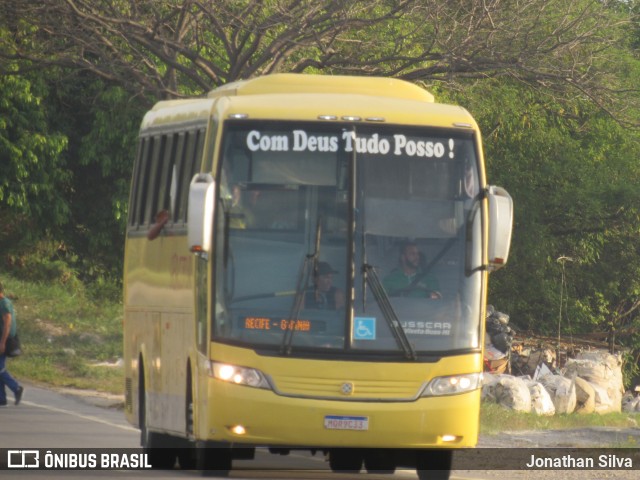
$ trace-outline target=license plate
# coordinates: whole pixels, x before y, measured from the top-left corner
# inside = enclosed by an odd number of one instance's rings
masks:
[[[368,430],[369,426],[369,417],[353,416],[341,416],[329,415],[324,417],[324,426],[326,429],[343,430]]]

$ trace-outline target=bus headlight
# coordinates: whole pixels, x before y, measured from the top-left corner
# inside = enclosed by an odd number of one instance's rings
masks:
[[[214,378],[227,382],[242,385],[258,388],[271,389],[271,387],[264,374],[257,369],[242,367],[224,363],[216,362],[211,362],[211,371]]]
[[[469,392],[477,389],[481,386],[482,378],[482,373],[473,373],[471,374],[437,377],[431,380],[423,392],[422,396],[437,396],[452,395]]]

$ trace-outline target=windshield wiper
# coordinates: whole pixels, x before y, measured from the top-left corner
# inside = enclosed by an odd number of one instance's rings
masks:
[[[281,354],[286,355],[290,355],[292,350],[292,344],[296,325],[303,302],[305,292],[308,287],[310,274],[312,270],[314,275],[317,273],[319,254],[320,254],[321,232],[321,228],[322,216],[318,216],[315,235],[315,251],[305,256],[298,275],[292,308],[286,322],[286,327],[281,346]]]
[[[363,266],[363,273],[376,301],[378,304],[389,327],[400,348],[404,351],[406,357],[411,360],[417,360],[417,354],[410,343],[385,290],[373,266],[365,263]]]

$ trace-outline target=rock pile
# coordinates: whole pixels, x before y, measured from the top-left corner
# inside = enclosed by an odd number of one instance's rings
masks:
[[[600,351],[588,351],[578,353],[575,359],[568,359],[564,367],[555,374],[544,362],[538,364],[533,375],[519,376],[485,373],[483,382],[482,401],[490,401],[518,411],[533,412],[542,415],[549,415],[567,413],[597,413],[620,412],[625,404],[625,411],[640,411],[640,399],[631,394],[623,396],[624,391],[622,373],[622,362],[619,356]]]

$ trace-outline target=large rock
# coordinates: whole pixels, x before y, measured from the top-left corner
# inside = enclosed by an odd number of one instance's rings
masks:
[[[540,381],[549,393],[554,404],[557,413],[561,414],[566,413],[573,413],[577,404],[575,382],[572,380],[559,375],[548,374],[541,377]]]
[[[624,391],[622,371],[622,361],[620,357],[601,351],[593,351],[589,352],[582,352],[578,354],[576,359],[569,359],[565,367],[564,375],[568,377],[579,377],[584,379],[594,386],[596,393],[595,399],[596,399],[595,411],[599,413],[617,412],[621,412],[622,396]]]
[[[635,396],[630,392],[628,392],[623,395],[622,400],[622,410],[625,412],[636,413],[640,412],[640,397]]]
[[[575,413],[587,414],[595,412],[595,391],[592,385],[586,380],[576,376],[575,380],[576,396],[577,404],[575,409]]]
[[[528,386],[523,379],[507,375],[489,375],[485,374],[483,383],[482,396],[483,400],[489,400],[516,411],[526,412],[530,412],[532,407],[531,402],[531,397]]]
[[[555,414],[555,406],[549,393],[541,383],[536,381],[531,380],[526,382],[531,396],[531,408],[533,412],[540,415],[550,416]]]

